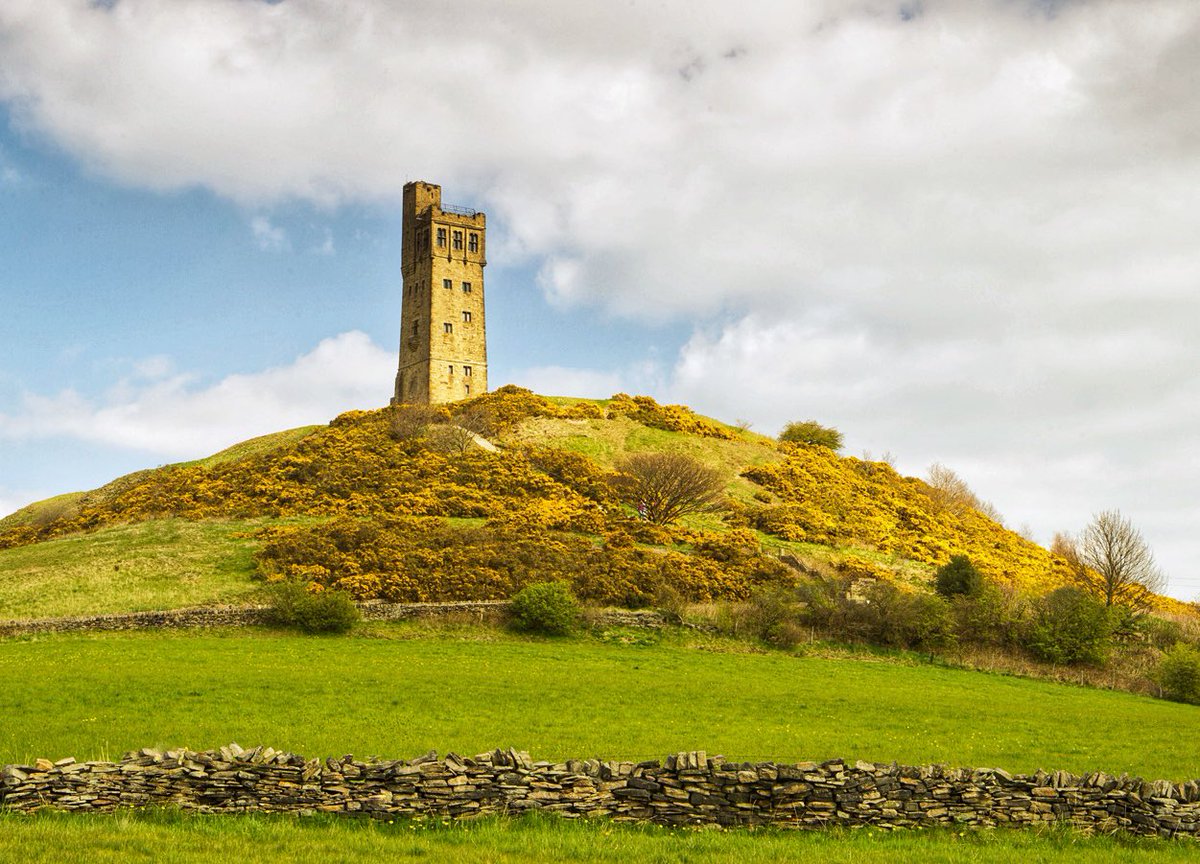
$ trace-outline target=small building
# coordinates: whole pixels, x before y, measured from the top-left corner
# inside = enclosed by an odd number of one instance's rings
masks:
[[[436,404],[460,400],[487,391],[487,364],[483,272],[486,263],[485,214],[470,209],[441,204],[441,186],[419,181],[406,184],[403,191],[402,265],[403,285],[399,363],[392,403]]]

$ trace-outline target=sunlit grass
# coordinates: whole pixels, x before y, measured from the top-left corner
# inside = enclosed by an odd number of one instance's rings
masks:
[[[192,521],[169,519],[103,528],[98,531],[0,551],[0,619],[29,619],[158,609],[243,600],[260,587],[252,581],[254,540],[246,535],[263,521]]]
[[[274,862],[362,862],[423,860],[465,862],[669,862],[763,864],[785,861],[818,861],[824,864],[878,864],[906,861],[988,864],[1021,860],[1095,864],[1123,861],[1170,862],[1195,860],[1195,843],[1113,837],[1087,837],[1064,830],[971,832],[919,831],[888,833],[868,829],[818,831],[676,829],[595,821],[572,821],[547,817],[493,818],[452,824],[351,820],[328,817],[244,816],[187,816],[167,810],[99,816],[53,813],[32,816],[0,816],[0,859],[39,864],[70,859],[92,862]]]
[[[292,445],[316,431],[325,427],[321,425],[309,425],[255,437],[234,445],[208,457],[178,464],[183,465],[198,465],[211,468],[227,462],[268,453]]]
[[[371,637],[313,638],[264,632],[69,635],[0,641],[0,762],[20,762],[39,756],[112,757],[141,746],[208,748],[235,740],[245,746],[265,744],[310,756],[354,754],[402,758],[433,749],[470,754],[513,745],[539,758],[658,758],[679,750],[702,749],[738,760],[858,759],[996,767],[1027,772],[1039,768],[1136,774],[1180,780],[1200,776],[1200,744],[1190,732],[1200,718],[1200,708],[1119,693],[935,667],[764,654],[718,653],[671,645],[628,646],[592,640],[528,641],[479,627],[457,635],[411,625],[374,625]]]

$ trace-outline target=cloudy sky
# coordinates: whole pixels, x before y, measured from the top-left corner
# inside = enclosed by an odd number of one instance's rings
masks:
[[[823,0],[741,3],[701,0],[614,3],[358,0],[2,0],[0,25],[0,513],[54,493],[95,486],[125,471],[203,455],[249,436],[387,403],[399,330],[399,194],[408,179],[441,183],[446,201],[486,210],[489,220],[488,314],[491,380],[565,395],[643,392],[772,434],[787,420],[813,418],[844,430],[848,453],[888,456],[909,475],[944,462],[1038,541],[1085,525],[1095,511],[1118,507],[1144,531],[1179,598],[1200,597],[1200,339],[1200,5],[1193,0]]]

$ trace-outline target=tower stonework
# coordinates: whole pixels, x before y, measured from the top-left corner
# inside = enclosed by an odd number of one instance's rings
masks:
[[[402,266],[403,284],[399,365],[392,403],[434,404],[455,401],[488,391],[483,272],[486,263],[485,214],[441,203],[441,186],[419,181],[406,184],[403,191]]]

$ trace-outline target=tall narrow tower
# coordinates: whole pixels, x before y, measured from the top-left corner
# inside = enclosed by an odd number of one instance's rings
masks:
[[[402,255],[403,293],[399,364],[393,403],[433,404],[454,401],[487,392],[487,362],[484,307],[485,215],[469,209],[441,204],[441,186],[418,181],[406,184],[403,191],[403,224]]]

